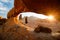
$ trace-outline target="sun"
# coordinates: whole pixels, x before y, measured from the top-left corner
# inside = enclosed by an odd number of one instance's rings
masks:
[[[48,18],[50,20],[54,20],[54,16],[53,15],[49,15]]]
[[[22,14],[22,18],[26,17],[24,16],[30,17],[31,16],[36,17],[42,19],[46,19],[50,21],[54,21],[54,19],[55,19],[53,15],[49,15],[39,14],[32,12],[26,12],[22,13],[19,14]]]

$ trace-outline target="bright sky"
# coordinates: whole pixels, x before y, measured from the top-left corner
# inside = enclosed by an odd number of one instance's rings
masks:
[[[15,0],[0,0],[0,16],[4,17],[5,18],[6,18],[8,11],[13,7],[14,1]]]
[[[22,14],[22,17],[27,16],[29,17],[32,16],[43,19],[47,19],[49,17],[47,16],[42,14],[38,14],[33,12],[25,12],[20,14]]]

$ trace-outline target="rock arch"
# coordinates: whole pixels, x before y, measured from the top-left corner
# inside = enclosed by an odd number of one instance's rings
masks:
[[[58,0],[14,0],[14,7],[9,11],[7,16],[8,18],[12,17],[16,17],[19,13],[29,11],[27,12],[31,11],[35,12],[42,13],[47,15],[47,12],[52,11],[56,10],[54,11],[59,13],[54,13],[52,14],[55,14],[60,15],[60,14],[59,10],[60,12],[59,8],[60,10],[60,2],[59,4],[60,1]],[[11,13],[10,14],[10,12],[11,12]]]

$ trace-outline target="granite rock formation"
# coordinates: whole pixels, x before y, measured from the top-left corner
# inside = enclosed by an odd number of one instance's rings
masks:
[[[51,14],[58,15],[59,17],[60,13],[59,10],[60,12],[59,8],[60,10],[60,1],[58,0],[17,0],[19,1],[15,0],[14,1],[14,6],[9,12],[7,17],[9,18],[12,17],[16,17],[19,13],[24,12],[30,12],[28,11],[33,12],[35,12],[45,14]],[[11,13],[10,14],[10,12],[11,12]],[[57,16],[56,15],[56,17],[57,17]]]

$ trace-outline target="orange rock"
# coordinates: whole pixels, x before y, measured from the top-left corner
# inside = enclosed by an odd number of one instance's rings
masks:
[[[46,13],[50,14],[50,13],[47,12],[59,12],[57,14],[59,14],[60,12],[59,13],[60,9],[59,11],[60,7],[60,2],[59,4],[60,1],[58,0],[17,0],[19,1],[15,0],[14,1],[14,8],[11,9],[8,14],[9,17],[7,18],[12,17],[16,17],[19,13],[23,12],[27,12],[31,11],[44,14],[48,14]],[[52,13],[52,14],[56,14],[56,13]],[[10,14],[11,14],[11,15],[10,16]]]

